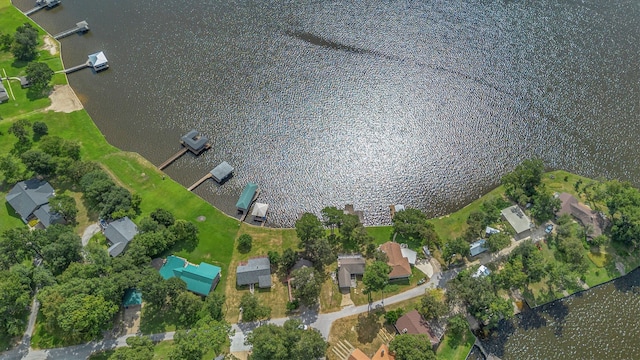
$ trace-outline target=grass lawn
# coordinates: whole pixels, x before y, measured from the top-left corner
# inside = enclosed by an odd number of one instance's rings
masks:
[[[467,330],[462,339],[454,339],[449,332],[446,333],[437,349],[436,354],[438,360],[465,360],[475,342],[475,337],[471,331]]]
[[[384,298],[406,291],[416,286],[418,281],[426,276],[418,269],[414,267],[412,269],[412,274],[408,280],[396,280],[389,283],[384,291]],[[363,282],[359,280],[356,287],[351,289],[351,298],[355,305],[363,305],[368,303],[369,301],[368,295],[364,293],[364,287]],[[383,294],[379,291],[371,294],[372,301],[377,301],[382,299]]]
[[[237,233],[238,237],[243,234],[248,234],[253,238],[251,250],[247,253],[240,253],[235,246],[232,249],[232,257],[226,277],[226,285],[225,289],[226,299],[226,316],[227,321],[234,323],[238,321],[240,300],[243,295],[249,292],[249,286],[243,286],[240,287],[236,285],[236,274],[235,270],[239,263],[253,257],[266,256],[269,250],[277,251],[281,253],[283,249],[290,248],[297,249],[298,240],[294,229],[273,229],[253,226],[243,223]],[[272,288],[264,290],[256,288],[255,293],[262,304],[270,306],[272,310],[271,317],[278,318],[286,316],[286,305],[289,299],[287,285],[282,280],[278,278],[277,274],[272,273]]]
[[[373,226],[366,228],[368,234],[372,236],[376,245],[380,245],[393,239],[393,226]]]
[[[341,310],[342,293],[341,294],[337,284],[334,282],[330,276],[327,276],[326,280],[323,282],[320,297],[320,313],[327,313]],[[335,266],[328,266],[328,272],[335,268]]]

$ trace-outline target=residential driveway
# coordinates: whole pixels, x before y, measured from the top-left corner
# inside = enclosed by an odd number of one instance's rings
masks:
[[[82,238],[82,246],[85,247],[88,243],[88,242],[96,233],[100,232],[100,225],[97,223],[88,226],[83,233]]]

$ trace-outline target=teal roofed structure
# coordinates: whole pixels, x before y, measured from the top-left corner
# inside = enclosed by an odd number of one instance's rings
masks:
[[[241,194],[236,206],[238,210],[244,212],[248,211],[249,207],[250,207],[258,187],[258,185],[254,183],[248,183],[245,187]]]
[[[122,304],[126,307],[130,306],[141,305],[142,303],[142,295],[140,291],[136,289],[129,289],[127,290],[126,290],[124,295]]]
[[[221,268],[207,263],[202,262],[198,265],[192,264],[182,258],[171,255],[166,260],[160,271],[161,276],[166,280],[173,277],[177,277],[184,281],[187,285],[188,290],[203,296],[207,296],[217,285],[220,279]]]

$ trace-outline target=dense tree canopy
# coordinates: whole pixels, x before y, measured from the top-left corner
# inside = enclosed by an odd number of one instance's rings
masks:
[[[403,210],[396,213],[393,219],[393,223],[394,231],[400,235],[407,238],[419,240],[422,244],[432,246],[438,246],[441,242],[437,234],[433,225],[427,221],[427,216],[421,210],[410,208]]]
[[[319,331],[315,329],[304,330],[299,320],[287,320],[282,327],[271,324],[266,324],[255,329],[252,333],[247,336],[246,343],[253,345],[251,358],[254,360],[310,360],[324,358],[327,345]]]
[[[52,69],[45,63],[41,62],[30,62],[26,69],[26,77],[30,84],[29,91],[33,92],[38,95],[40,95],[44,92],[49,89],[50,82],[53,77],[54,73]]]
[[[365,267],[365,271],[363,275],[363,279],[362,281],[365,287],[365,291],[368,295],[376,291],[383,291],[387,285],[389,281],[389,274],[392,269],[387,263],[380,261],[374,261]]]
[[[30,61],[36,58],[38,54],[37,50],[38,40],[38,31],[29,23],[25,23],[17,28],[16,32],[13,38],[13,43],[11,47],[11,51],[15,58],[22,61]]]
[[[64,219],[67,223],[74,224],[76,220],[76,218],[78,211],[75,199],[69,195],[63,194],[56,194],[55,196],[49,199],[49,204],[53,212],[60,214]]]
[[[436,357],[431,347],[430,339],[428,335],[421,334],[417,335],[413,334],[402,334],[396,336],[389,344],[390,351],[394,353],[396,360],[435,360]]]
[[[306,306],[311,306],[317,303],[322,284],[322,279],[319,273],[314,268],[304,267],[293,272],[294,279],[292,282],[294,296],[299,299],[302,304]]]
[[[175,346],[171,351],[169,355],[169,360],[201,360],[207,352],[219,353],[224,345],[227,341],[231,330],[228,324],[209,319],[202,319],[193,327],[189,330],[181,330],[177,331],[174,337]]]
[[[267,319],[271,316],[271,308],[265,305],[260,304],[258,297],[254,295],[249,293],[245,293],[242,297],[240,301],[240,306],[242,309],[242,320],[245,322],[251,322],[251,321]]]
[[[524,205],[529,202],[532,196],[536,194],[536,187],[541,184],[542,175],[544,171],[544,165],[541,159],[530,159],[524,161],[520,164],[511,172],[503,176],[501,180],[502,185],[505,187],[505,192],[508,197],[522,205]]]
[[[426,291],[425,295],[420,298],[420,303],[417,309],[424,318],[428,320],[436,319],[445,315],[448,313],[448,307],[444,300],[444,295],[442,291],[438,289],[431,289]]]
[[[252,242],[253,240],[250,234],[242,234],[238,239],[237,250],[242,253],[247,253],[251,250],[252,246]]]

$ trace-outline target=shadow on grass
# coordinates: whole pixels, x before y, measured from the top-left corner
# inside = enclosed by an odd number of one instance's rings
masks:
[[[142,312],[141,316],[140,329],[143,334],[163,333],[161,332],[171,331],[182,328],[177,314],[173,311],[169,310],[170,311],[156,309],[150,306],[144,306]]]
[[[358,335],[358,341],[361,343],[371,343],[376,337],[382,326],[378,321],[380,314],[378,311],[369,313],[358,315],[358,321],[356,325],[356,331]]]

